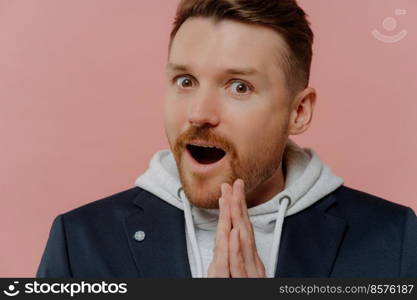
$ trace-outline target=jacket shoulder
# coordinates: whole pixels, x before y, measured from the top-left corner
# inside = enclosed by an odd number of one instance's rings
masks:
[[[338,212],[344,214],[357,214],[363,216],[393,219],[403,219],[405,212],[411,209],[409,207],[390,201],[372,194],[349,187],[343,185],[333,192],[332,195],[336,199],[337,203]]]
[[[133,200],[139,196],[144,190],[138,187],[134,187],[111,195],[86,204],[71,210],[61,215],[66,219],[92,219],[90,218],[99,219],[103,221],[109,218],[113,217],[121,217],[125,215],[131,210]]]
[[[37,273],[37,277],[112,277],[123,276],[127,277],[137,276],[136,269],[123,258],[125,256],[116,253],[129,253],[129,247],[125,237],[124,217],[137,212],[134,208],[133,201],[142,193],[142,189],[135,187],[95,201],[74,209],[58,216],[53,223],[45,250]]]
[[[332,215],[341,218],[346,222],[347,228],[346,232],[334,273],[335,277],[354,272],[364,277],[385,276],[415,277],[417,273],[417,217],[411,208],[368,193],[344,186],[342,186],[329,195],[336,205],[332,205],[328,211]],[[362,261],[360,265],[356,263]]]

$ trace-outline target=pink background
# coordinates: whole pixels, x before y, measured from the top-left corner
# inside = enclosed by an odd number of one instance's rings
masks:
[[[0,212],[0,277],[34,276],[53,220],[57,214],[131,187],[136,177],[144,171],[152,154],[167,146],[163,128],[162,109],[164,90],[164,69],[168,36],[177,1],[99,0],[58,1],[52,0],[0,0],[0,187],[1,193]],[[294,139],[303,146],[314,148],[336,173],[344,178],[347,185],[417,209],[417,185],[415,181],[417,169],[417,140],[415,132],[417,125],[417,58],[417,2],[413,0],[364,0],[360,1],[336,0],[305,0],[299,2],[310,15],[316,37],[311,83],[319,92],[313,125],[307,133]],[[409,33],[403,40],[392,44],[380,42],[370,34],[374,28],[385,34],[394,34],[405,28]],[[398,28],[388,33],[382,26],[382,20],[390,16],[398,20]],[[394,16],[396,8],[408,10],[406,15]]]

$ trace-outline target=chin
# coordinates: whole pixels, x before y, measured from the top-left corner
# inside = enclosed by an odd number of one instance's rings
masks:
[[[192,178],[191,181],[187,175],[188,178],[184,181],[182,180],[183,184],[184,192],[190,202],[193,205],[197,207],[209,209],[218,209],[219,205],[218,201],[221,195],[221,184],[227,180],[208,178],[206,179],[198,179]]]

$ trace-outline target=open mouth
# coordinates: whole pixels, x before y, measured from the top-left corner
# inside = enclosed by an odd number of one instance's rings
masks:
[[[199,163],[202,164],[211,164],[216,162],[222,159],[226,154],[226,153],[223,149],[214,147],[215,146],[202,146],[190,144],[186,144],[186,148],[194,159]]]

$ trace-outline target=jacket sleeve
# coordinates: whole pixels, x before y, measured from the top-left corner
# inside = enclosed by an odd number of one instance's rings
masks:
[[[400,277],[417,277],[417,218],[414,212],[409,208],[406,211],[404,225],[404,234],[403,241],[401,258],[401,262]]]
[[[44,252],[37,272],[36,277],[40,278],[53,277],[73,277],[71,271],[69,261],[63,216],[59,215],[60,216],[56,217],[52,225],[46,247]]]

